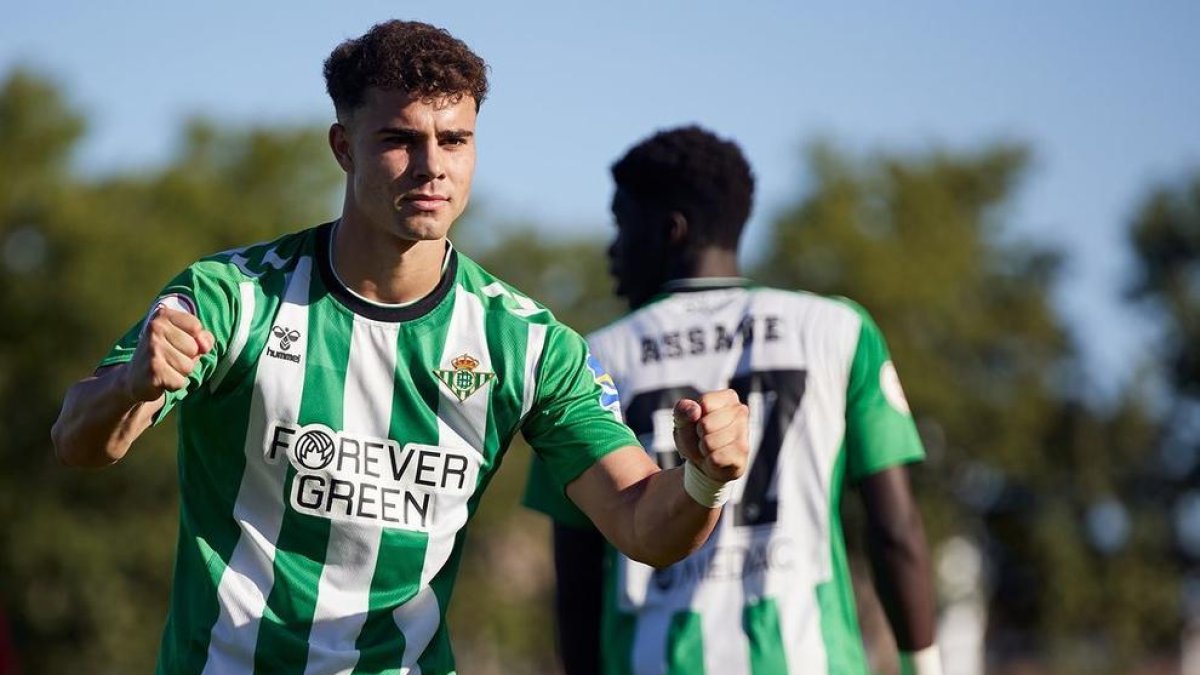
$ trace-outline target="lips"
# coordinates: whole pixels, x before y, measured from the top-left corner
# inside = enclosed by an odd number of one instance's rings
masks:
[[[401,202],[409,204],[418,210],[433,211],[449,203],[449,198],[443,195],[431,194],[409,194],[401,198]]]

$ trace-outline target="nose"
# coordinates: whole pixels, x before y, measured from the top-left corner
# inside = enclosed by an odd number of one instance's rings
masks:
[[[622,265],[620,243],[620,238],[614,238],[606,250],[608,262],[608,269],[611,275],[616,276],[620,271]]]
[[[420,145],[418,149],[412,153],[411,158],[412,165],[411,169],[415,179],[421,182],[427,182],[444,178],[444,159],[443,150],[435,138],[428,142]]]

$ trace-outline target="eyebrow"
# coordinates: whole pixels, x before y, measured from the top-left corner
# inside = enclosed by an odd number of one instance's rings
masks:
[[[377,135],[392,135],[411,138],[416,138],[424,135],[424,133],[413,128],[399,127],[384,127],[376,131]],[[464,139],[474,137],[474,132],[466,129],[452,129],[443,131],[437,134],[439,139]]]

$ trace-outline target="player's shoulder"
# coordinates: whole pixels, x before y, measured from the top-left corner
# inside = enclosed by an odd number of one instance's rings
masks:
[[[793,320],[821,325],[826,325],[830,322],[845,323],[857,326],[865,320],[870,321],[870,314],[861,304],[847,297],[838,295],[825,295],[802,289],[785,289],[770,287],[757,287],[751,291],[755,297],[753,302],[756,307],[771,310],[792,317]]]
[[[465,254],[456,250],[457,268],[457,280],[463,290],[475,296],[482,304],[485,314],[495,316],[500,322],[512,321],[553,327],[562,326],[555,318],[551,311],[518,288],[496,276]]]
[[[236,283],[243,281],[260,281],[275,274],[289,274],[296,268],[302,258],[312,257],[316,238],[322,225],[285,234],[273,239],[219,252],[203,257],[191,265],[190,269],[193,274],[221,281]]]

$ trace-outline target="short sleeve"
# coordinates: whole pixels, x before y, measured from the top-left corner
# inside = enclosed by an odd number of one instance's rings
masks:
[[[566,495],[563,488],[555,480],[544,461],[535,455],[530,464],[529,472],[522,500],[523,505],[548,516],[557,523],[579,528],[593,528],[590,520]]]
[[[202,356],[189,377],[189,385],[184,389],[167,393],[163,407],[155,416],[155,424],[165,417],[180,401],[199,390],[212,374],[227,350],[236,320],[238,291],[235,284],[216,271],[220,264],[208,262],[198,262],[187,268],[168,283],[151,304],[147,313],[124,334],[98,364],[98,368],[126,363],[132,359],[140,341],[146,323],[161,306],[188,312],[199,319],[201,324],[214,335],[214,348]]]
[[[894,466],[923,460],[925,454],[895,368],[882,333],[867,312],[859,305],[846,301],[861,316],[861,326],[848,382],[846,408],[846,444],[848,477],[855,482]]]
[[[619,399],[612,379],[595,358],[591,357],[583,338],[560,323],[550,327],[537,376],[535,400],[522,428],[525,437],[542,461],[558,492],[603,456],[622,447],[639,445],[634,434],[621,420]]]

